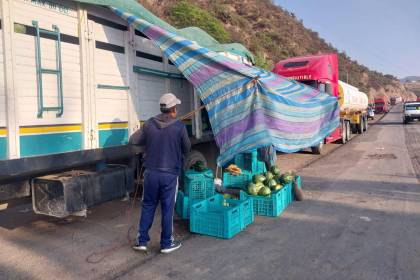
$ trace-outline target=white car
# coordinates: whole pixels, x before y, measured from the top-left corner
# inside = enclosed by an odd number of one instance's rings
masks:
[[[420,120],[420,102],[408,102],[404,104],[403,119],[403,123],[406,124],[410,122],[411,121],[416,120],[414,119]]]
[[[375,116],[375,113],[373,108],[372,107],[368,107],[368,119],[370,119],[374,120]]]

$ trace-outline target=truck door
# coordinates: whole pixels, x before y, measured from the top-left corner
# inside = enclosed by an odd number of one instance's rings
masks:
[[[129,130],[129,112],[128,108],[129,80],[126,41],[129,34],[127,24],[106,9],[100,10],[94,10],[88,10],[87,18],[89,31],[91,35],[90,52],[92,54],[89,60],[93,67],[90,104],[91,148],[99,148],[108,147],[126,144],[128,142]]]

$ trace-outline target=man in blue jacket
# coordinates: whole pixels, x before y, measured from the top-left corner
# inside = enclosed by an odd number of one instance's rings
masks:
[[[173,93],[166,93],[160,99],[160,114],[146,121],[142,128],[133,134],[130,138],[129,143],[131,144],[145,146],[144,159],[144,182],[143,199],[137,244],[132,249],[139,251],[147,251],[147,244],[150,239],[148,232],[152,225],[156,208],[159,202],[161,203],[162,223],[161,239],[160,244],[162,253],[169,253],[178,249],[181,247],[181,243],[173,239],[173,218],[176,194],[178,186],[178,177],[181,173],[183,166],[183,156],[190,151],[191,145],[185,125],[181,121],[176,119],[177,113],[177,105],[182,103]]]

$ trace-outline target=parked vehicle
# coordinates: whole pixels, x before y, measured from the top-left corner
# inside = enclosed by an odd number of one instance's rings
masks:
[[[375,105],[375,113],[378,114],[382,114],[387,113],[389,112],[389,108],[388,101],[385,97],[381,98],[376,98],[374,99]]]
[[[368,107],[368,119],[369,119],[373,120],[375,116],[375,113],[373,108],[372,107]]]
[[[0,201],[31,195],[30,182],[36,177],[69,170],[94,166],[102,161],[127,165],[136,153],[126,144],[129,137],[148,119],[159,112],[158,98],[165,92],[173,92],[182,102],[178,112],[181,116],[200,107],[200,101],[190,84],[177,69],[147,37],[105,7],[78,3],[70,0],[49,0],[37,1],[16,0],[12,1],[0,1],[1,8],[0,51],[0,69],[5,78],[0,80]],[[185,121],[195,150],[185,161],[187,165],[199,160],[203,162],[217,157],[217,152],[209,149],[209,144],[215,145],[206,113],[204,109]],[[228,57],[244,62],[245,58],[232,52]]]
[[[403,118],[403,122],[404,124],[408,124],[411,121],[416,120],[420,120],[420,102],[408,102],[404,104]]]
[[[323,141],[316,146],[312,147],[312,152],[316,154],[322,153],[323,144],[336,141],[340,141],[345,144],[350,138],[351,132],[356,133],[362,133],[368,129],[368,115],[367,111],[368,105],[368,98],[366,94],[360,91],[355,87],[338,80],[339,73],[338,66],[338,59],[336,54],[324,54],[322,55],[309,56],[292,58],[281,61],[276,64],[273,72],[286,77],[293,79],[322,91],[329,93],[339,99],[341,124],[334,132]]]

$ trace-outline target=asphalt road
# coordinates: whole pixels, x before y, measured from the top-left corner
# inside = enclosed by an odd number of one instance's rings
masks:
[[[175,222],[177,237],[184,240],[182,249],[170,255],[158,254],[159,220],[153,228],[154,239],[149,255],[132,252],[127,243],[135,237],[134,226],[138,218],[138,205],[131,212],[129,202],[114,201],[92,209],[87,218],[74,218],[67,220],[60,220],[34,215],[25,205],[0,212],[0,279],[211,279],[420,279],[420,188],[418,179],[420,174],[420,124],[401,125],[401,106],[397,106],[380,121],[371,127],[369,132],[354,139],[331,153],[300,170],[306,199],[302,202],[295,202],[278,218],[257,217],[256,222],[231,240],[224,240],[187,233],[188,225],[182,221]]]

